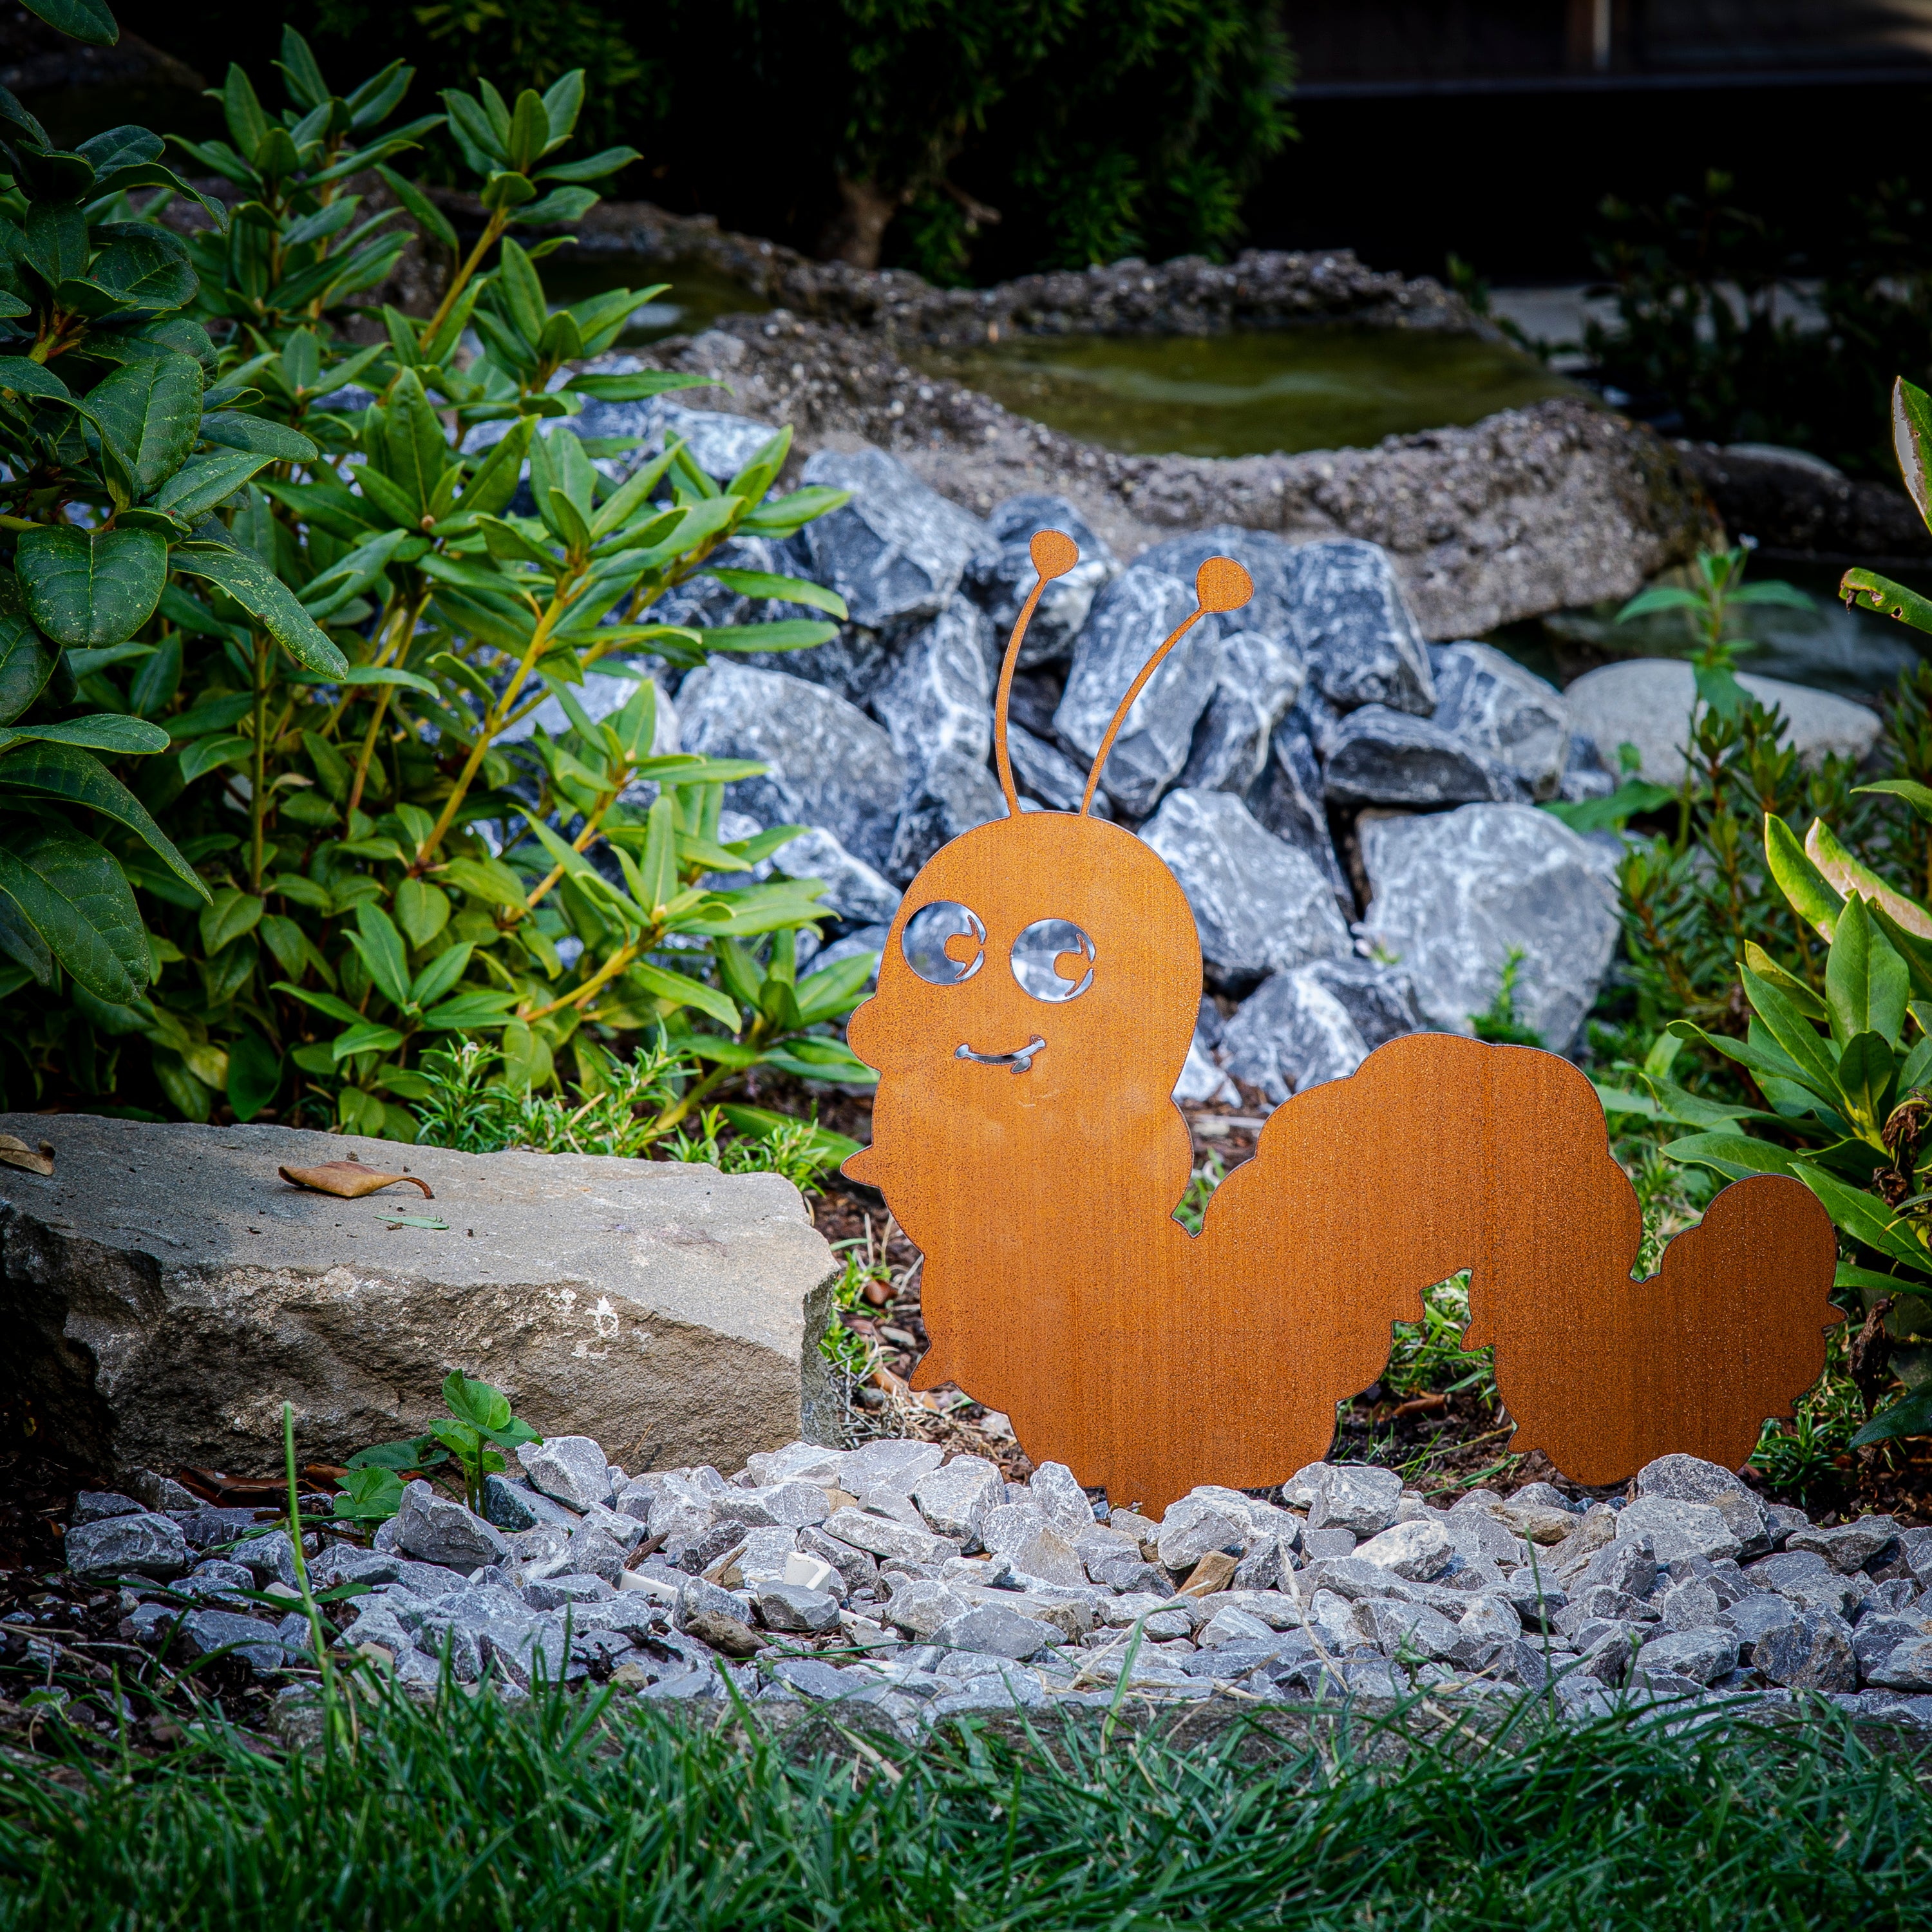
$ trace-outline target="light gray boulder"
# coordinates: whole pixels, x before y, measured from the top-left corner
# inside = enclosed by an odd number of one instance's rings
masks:
[[[810,522],[804,530],[817,580],[838,590],[856,624],[876,628],[937,615],[958,589],[969,566],[995,553],[998,547],[986,526],[917,479],[898,460],[874,447],[850,452],[818,451],[804,465],[802,482],[848,490],[852,500],[845,507]]]
[[[932,1634],[932,1642],[945,1648],[985,1653],[1024,1662],[1059,1643],[1062,1634],[1054,1625],[994,1604],[976,1604],[948,1619]]]
[[[768,877],[775,872],[791,878],[818,878],[825,884],[820,902],[834,909],[842,919],[866,925],[889,925],[897,910],[902,893],[880,873],[848,852],[832,832],[812,826],[776,850],[755,869],[758,877]],[[719,883],[726,888],[745,882],[743,874],[718,874]]]
[[[1563,693],[1573,728],[1591,738],[1605,767],[1618,770],[1619,746],[1630,743],[1640,755],[1637,776],[1652,782],[1676,787],[1683,779],[1696,694],[1694,672],[1690,664],[1676,659],[1642,658],[1604,665],[1575,680]],[[1877,711],[1844,698],[1777,680],[1742,674],[1737,680],[1757,703],[1783,710],[1789,729],[1785,740],[1798,750],[1802,765],[1814,768],[1828,752],[1858,762],[1871,750],[1882,727]]]
[[[701,471],[721,484],[728,482],[753,460],[778,430],[775,424],[722,411],[693,409],[666,398],[650,399],[655,422],[653,438],[640,455],[657,454],[672,439],[682,442],[686,454]],[[581,433],[594,436],[610,433],[603,428],[588,426]]]
[[[906,642],[886,678],[872,694],[871,710],[890,734],[894,748],[910,771],[924,770],[947,752],[983,766],[991,748],[993,686],[987,663],[992,629],[984,614],[964,596],[955,595],[934,620]]]
[[[1270,533],[1224,522],[1166,539],[1142,552],[1136,562],[1180,578],[1192,586],[1202,563],[1213,556],[1230,556],[1247,572],[1254,589],[1250,602],[1230,616],[1229,622],[1294,642],[1297,634],[1294,604],[1298,593],[1298,548]]]
[[[908,785],[883,868],[894,880],[907,884],[940,848],[966,832],[1005,815],[1004,799],[995,778],[984,763],[950,749],[942,752]]]
[[[970,1543],[976,1542],[992,1509],[1003,1504],[1005,1485],[997,1466],[983,1458],[963,1455],[918,1477],[911,1490],[912,1499],[935,1533]]]
[[[1178,782],[1184,788],[1227,790],[1245,795],[1262,776],[1269,758],[1270,736],[1300,694],[1307,674],[1300,653],[1288,638],[1252,629],[1226,630],[1238,618],[1225,619],[1221,672],[1213,698],[1196,729],[1186,762]]]
[[[754,1606],[760,1622],[769,1629],[784,1632],[821,1634],[837,1629],[839,1623],[839,1600],[831,1594],[782,1582],[769,1582],[759,1586],[754,1594]]]
[[[132,1574],[164,1581],[185,1574],[193,1560],[179,1526],[166,1516],[138,1510],[71,1526],[64,1541],[64,1552],[69,1570],[82,1581],[100,1582]]]
[[[1234,991],[1314,958],[1343,956],[1353,950],[1328,883],[1307,854],[1265,832],[1240,800],[1226,792],[1189,790],[1172,793],[1141,835],[1173,871],[1193,910],[1210,983]]]
[[[1451,735],[1434,718],[1414,716],[1382,704],[1362,705],[1342,718],[1330,745],[1323,772],[1327,795],[1342,804],[1392,806],[1430,810],[1468,802],[1507,802],[1527,799],[1527,788],[1514,771]]]
[[[1270,758],[1261,778],[1248,794],[1247,801],[1257,821],[1275,837],[1307,853],[1329,883],[1344,920],[1353,920],[1357,912],[1354,891],[1336,851],[1328,817],[1326,788],[1315,744],[1304,728],[1305,717],[1298,706],[1271,736]]]
[[[1753,1648],[1753,1667],[1777,1684],[1829,1693],[1854,1691],[1858,1687],[1858,1667],[1851,1628],[1841,1618],[1827,1610],[1799,1609],[1790,1622],[1758,1637]]]
[[[1636,1495],[1703,1504],[1717,1509],[1742,1546],[1738,1554],[1745,1561],[1763,1554],[1771,1548],[1772,1538],[1766,1505],[1734,1472],[1710,1462],[1680,1453],[1654,1460],[1639,1472],[1634,1484]],[[1888,1539],[1891,1532],[1888,1526],[1864,1554],[1871,1554]],[[1845,1567],[1856,1569],[1864,1560],[1862,1554],[1858,1562]]]
[[[1040,1504],[1050,1521],[1070,1535],[1085,1535],[1091,1533],[1096,1522],[1091,1501],[1066,1465],[1049,1461],[1040,1465],[1027,1486],[1029,1496]]]
[[[1215,1051],[1198,1027],[1173,1092],[1176,1102],[1197,1104],[1238,1102],[1238,1094],[1215,1057]]]
[[[1156,649],[1197,608],[1192,582],[1137,562],[1102,591],[1076,643],[1067,684],[1053,719],[1056,734],[1090,760],[1096,754],[1117,708]],[[1135,702],[1112,749],[1100,784],[1120,810],[1136,817],[1150,813],[1186,764],[1196,724],[1214,693],[1220,675],[1222,620],[1210,614],[1200,620],[1162,662]]]
[[[1222,1053],[1227,1073],[1235,1079],[1262,1089],[1277,1105],[1295,1093],[1352,1074],[1370,1050],[1342,1004],[1305,968],[1274,974],[1244,1000],[1225,1030]]]
[[[10,1324],[14,1379],[70,1451],[101,1466],[197,1465],[270,1474],[282,1465],[282,1401],[293,1402],[302,1458],[337,1463],[368,1444],[421,1435],[443,1410],[441,1387],[452,1366],[515,1390],[518,1412],[629,1455],[652,1452],[661,1463],[741,1465],[748,1453],[832,1424],[833,1403],[818,1348],[837,1267],[791,1184],[770,1174],[724,1177],[702,1165],[514,1152],[482,1155],[269,1125],[157,1124],[74,1114],[0,1118],[0,1129],[56,1147],[52,1178],[0,1167],[0,1302]],[[346,1158],[422,1178],[448,1229],[386,1226],[401,1204],[392,1193],[355,1202],[286,1186],[277,1172]]]
[[[1888,1515],[1866,1516],[1827,1528],[1813,1526],[1791,1532],[1786,1539],[1786,1550],[1814,1551],[1822,1556],[1834,1570],[1846,1576],[1862,1570],[1898,1537],[1898,1526]]]
[[[1402,1492],[1402,1479],[1397,1472],[1373,1466],[1323,1463],[1304,1472],[1310,1496],[1307,1525],[1310,1532],[1331,1527],[1348,1530],[1358,1537],[1373,1537],[1394,1522]]]
[[[1616,1540],[1648,1539],[1658,1563],[1667,1564],[1680,1557],[1696,1556],[1712,1561],[1738,1556],[1742,1544],[1723,1513],[1711,1505],[1659,1496],[1640,1496],[1618,1514]]]
[[[992,554],[976,556],[968,571],[966,587],[987,613],[997,652],[1002,654],[1021,608],[1038,578],[1029,549],[1031,538],[1041,530],[1057,530],[1073,539],[1080,559],[1072,570],[1046,585],[1018,659],[1022,669],[1068,658],[1096,596],[1120,568],[1110,549],[1064,498],[1043,493],[1025,493],[996,506],[986,520],[986,527],[998,548]]]
[[[1436,1028],[1467,1035],[1496,999],[1510,956],[1520,952],[1514,993],[1516,1014],[1553,1051],[1569,1046],[1593,1003],[1620,934],[1616,892],[1585,842],[1547,813],[1525,806],[1475,804],[1446,813],[1368,820],[1360,829],[1363,861],[1373,896],[1360,931],[1377,949],[1399,963],[1414,986],[1419,1005]]]
[[[882,868],[891,846],[909,773],[886,730],[835,693],[797,677],[716,660],[688,675],[680,690],[683,750],[715,757],[757,760],[769,768],[764,777],[739,781],[727,788],[727,802],[767,826],[789,822],[826,828],[848,852],[868,866]]]
[[[1432,1516],[1397,1522],[1364,1541],[1354,1553],[1358,1559],[1378,1565],[1397,1576],[1413,1582],[1430,1582],[1449,1565],[1456,1552],[1450,1534],[1443,1523]]]
[[[779,660],[786,674],[818,686],[862,710],[868,706],[876,690],[890,676],[910,631],[904,626],[884,631],[848,622],[840,626],[836,635],[820,644],[784,653]],[[823,621],[824,613],[809,612],[812,617]]]
[[[398,1548],[422,1562],[464,1572],[502,1562],[511,1552],[503,1534],[454,1499],[438,1495],[425,1480],[418,1480],[406,1486],[397,1516]]]
[[[1087,773],[1054,747],[1028,730],[1010,716],[1008,728],[1009,758],[1017,790],[1022,794],[1023,809],[1028,801],[1054,811],[1078,812],[1084,794]],[[1112,818],[1112,804],[1104,791],[1096,791],[1091,810],[1094,816]]]
[[[1429,658],[1385,551],[1372,543],[1345,538],[1301,544],[1291,551],[1294,636],[1308,665],[1312,685],[1332,704],[1344,711],[1372,703],[1426,717],[1435,708],[1436,696]]]
[[[1704,1685],[1737,1666],[1739,1647],[1736,1636],[1726,1630],[1708,1627],[1682,1630],[1672,1629],[1646,1640],[1638,1653],[1632,1674],[1654,1678],[1658,1672],[1668,1672]]]
[[[1514,771],[1537,800],[1554,797],[1565,768],[1569,746],[1569,715],[1559,690],[1491,646],[1468,640],[1430,646],[1429,652],[1437,700],[1432,722],[1472,751]]]
[[[520,1444],[515,1453],[526,1475],[536,1490],[579,1512],[610,1502],[614,1490],[608,1460],[596,1440],[585,1436],[554,1436],[540,1442]]]
[[[1400,968],[1351,956],[1316,961],[1296,970],[1331,994],[1341,1005],[1370,1051],[1391,1040],[1426,1028],[1427,1022],[1417,1004],[1413,985]]]

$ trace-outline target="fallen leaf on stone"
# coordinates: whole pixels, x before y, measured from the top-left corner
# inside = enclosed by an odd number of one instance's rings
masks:
[[[44,1176],[51,1176],[53,1172],[53,1148],[50,1143],[42,1142],[37,1150],[16,1136],[0,1133],[0,1163]]]
[[[306,1168],[278,1168],[280,1178],[296,1186],[348,1199],[358,1198],[399,1183],[418,1187],[425,1199],[435,1198],[428,1184],[414,1175],[386,1174],[352,1161],[338,1160]]]
[[[448,1231],[449,1224],[440,1218],[401,1214],[384,1214],[380,1216],[388,1227],[410,1226],[423,1228],[436,1231]]]

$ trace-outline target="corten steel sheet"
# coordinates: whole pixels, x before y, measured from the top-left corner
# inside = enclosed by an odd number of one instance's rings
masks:
[[[935,854],[908,890],[886,944],[877,994],[852,1016],[850,1044],[880,1075],[872,1146],[846,1162],[848,1176],[878,1186],[924,1258],[922,1308],[932,1343],[913,1385],[952,1382],[1007,1414],[1033,1459],[1060,1460],[1115,1502],[1158,1510],[1197,1483],[1269,1486],[1328,1452],[1339,1402],[1374,1382],[1388,1360],[1393,1322],[1419,1320],[1426,1286],[1472,1269],[1470,1347],[1491,1342],[1518,1450],[1538,1448],[1578,1481],[1612,1483],[1670,1450],[1740,1466],[1767,1417],[1784,1414],[1822,1370],[1836,1240],[1823,1208],[1796,1180],[1757,1176],[1724,1190],[1700,1226],[1671,1243],[1657,1276],[1633,1281],[1641,1217],[1588,1080],[1556,1054],[1441,1034],[1414,1034],[1379,1048],[1354,1075],[1296,1096],[1270,1118],[1256,1150],[1214,1193],[1197,1238],[1172,1219],[1190,1176],[1191,1138],[1171,1094],[1192,1040],[1202,985],[1198,939],[1188,903],[1167,866],[1132,833],[1086,814],[1018,812],[1004,743],[1006,693],[1036,586],[1010,643],[995,706],[998,770],[1011,815],[967,832]],[[1196,578],[1202,610],[1238,608],[1250,592],[1238,564],[1214,559]],[[1043,583],[1076,560],[1070,540],[1045,532],[1033,544]],[[1089,781],[1088,799],[1129,705],[1176,632],[1125,694]],[[908,923],[933,907],[946,939],[905,944]]]

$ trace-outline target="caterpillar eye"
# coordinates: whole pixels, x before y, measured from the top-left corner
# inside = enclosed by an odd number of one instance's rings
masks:
[[[908,920],[902,933],[902,949],[907,963],[921,980],[936,986],[956,985],[971,978],[983,964],[986,927],[971,909],[954,902],[936,902],[922,907]]]
[[[1091,939],[1075,924],[1063,920],[1046,920],[1029,925],[1015,940],[1010,956],[1012,973],[1022,990],[1033,998],[1050,1004],[1067,1001],[1084,992],[1093,982],[1096,949]]]

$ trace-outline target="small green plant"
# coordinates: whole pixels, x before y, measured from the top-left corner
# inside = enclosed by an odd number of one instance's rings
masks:
[[[502,1451],[544,1439],[532,1426],[512,1414],[509,1399],[490,1384],[464,1377],[460,1371],[452,1371],[445,1381],[442,1392],[450,1414],[431,1423],[430,1432],[455,1457],[464,1480],[466,1503],[472,1511],[480,1510],[484,1478],[508,1466]]]
[[[1486,1042],[1541,1047],[1544,1043],[1540,1034],[1518,1018],[1516,1004],[1516,989],[1525,953],[1520,947],[1510,950],[1500,971],[1498,988],[1490,1007],[1483,1014],[1471,1016],[1471,1024],[1476,1037]]]
[[[774,1125],[755,1137],[730,1134],[725,1108],[716,1106],[704,1110],[698,1135],[683,1131],[664,1144],[664,1153],[668,1159],[711,1165],[725,1174],[772,1172],[789,1180],[808,1198],[821,1193],[823,1173],[841,1156],[837,1145],[844,1137],[829,1136],[814,1120],[778,1118]]]
[[[868,1283],[891,1283],[892,1271],[884,1258],[883,1246],[868,1237],[855,1237],[834,1245],[843,1257],[840,1279],[833,1285],[832,1315],[819,1345],[821,1354],[834,1367],[858,1384],[868,1381],[877,1366],[880,1354],[876,1342],[846,1326],[842,1318],[847,1313],[868,1318],[874,1311],[865,1292]]]
[[[448,1454],[432,1434],[374,1446],[356,1452],[346,1459],[342,1489],[333,1500],[335,1516],[345,1520],[370,1526],[386,1520],[398,1513],[406,1484],[448,1462]]]
[[[1424,1291],[1422,1322],[1394,1324],[1391,1354],[1380,1380],[1384,1393],[1400,1402],[1426,1394],[1472,1394],[1492,1410],[1498,1404],[1493,1372],[1493,1348],[1465,1350],[1461,1339],[1470,1322],[1470,1276],[1466,1270]]]
[[[1226,1166],[1220,1156],[1210,1153],[1200,1167],[1194,1170],[1173,1217],[1192,1235],[1200,1234],[1208,1202],[1226,1174]]]
[[[1826,1369],[1818,1383],[1797,1400],[1790,1423],[1767,1422],[1750,1461],[1776,1493],[1795,1498],[1802,1507],[1814,1508],[1814,1499],[1829,1496],[1843,1485],[1844,1473],[1840,1461],[1852,1449],[1867,1419],[1865,1402],[1847,1370],[1847,1342],[1844,1327],[1835,1327],[1828,1333]]]

